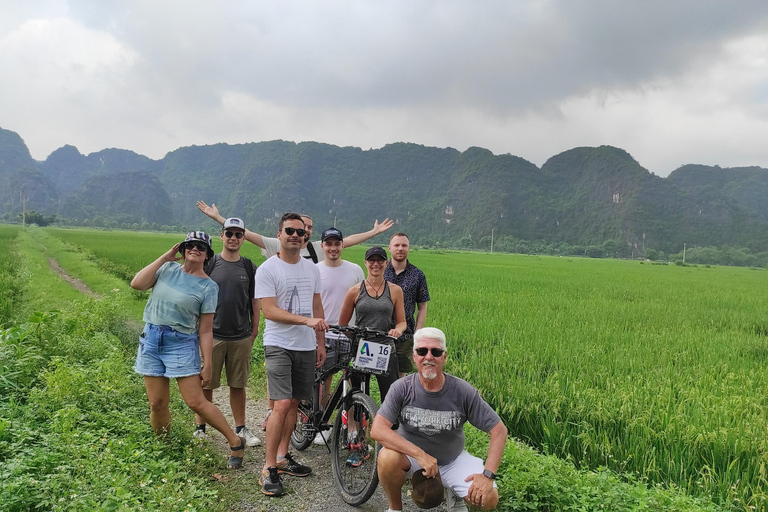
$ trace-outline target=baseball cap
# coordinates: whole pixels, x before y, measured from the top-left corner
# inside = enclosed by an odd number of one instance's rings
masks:
[[[340,230],[334,228],[330,228],[323,231],[321,237],[321,241],[324,241],[330,238],[336,238],[343,241],[343,236]]]
[[[411,480],[412,486],[411,497],[413,501],[419,508],[426,509],[437,507],[442,502],[444,495],[444,487],[441,479],[438,475],[432,478],[428,478],[424,476],[424,470],[422,469],[414,473]]]
[[[379,256],[386,260],[387,258],[387,253],[381,246],[375,246],[368,249],[365,254],[365,260],[367,260],[374,256]]]
[[[225,220],[223,225],[223,229],[232,228],[239,228],[245,230],[245,228],[243,220],[239,218],[229,218]]]
[[[185,243],[187,242],[196,241],[205,243],[207,246],[207,258],[210,258],[214,256],[214,253],[211,244],[211,239],[209,235],[202,231],[192,231],[188,232],[184,241],[181,245],[179,249],[183,249]]]

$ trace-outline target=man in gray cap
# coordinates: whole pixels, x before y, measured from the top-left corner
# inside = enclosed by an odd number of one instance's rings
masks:
[[[229,218],[224,221],[220,236],[223,243],[223,251],[209,260],[205,268],[206,273],[219,287],[218,302],[213,323],[214,344],[212,358],[213,378],[203,391],[205,396],[211,402],[214,389],[220,387],[222,370],[226,366],[227,383],[230,389],[230,405],[236,428],[236,433],[245,439],[246,445],[251,447],[261,444],[261,440],[252,433],[245,425],[246,390],[249,376],[252,346],[258,333],[259,321],[259,300],[254,298],[255,265],[247,258],[240,255],[240,249],[244,241],[245,225],[240,218]],[[207,437],[205,423],[200,417],[196,416],[197,427],[194,434],[195,439]]]

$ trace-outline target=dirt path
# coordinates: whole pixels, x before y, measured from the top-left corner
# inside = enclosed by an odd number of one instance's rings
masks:
[[[388,509],[386,498],[380,486],[368,502],[358,507],[352,507],[344,502],[336,489],[332,474],[329,451],[326,447],[313,444],[303,452],[293,451],[294,456],[301,462],[313,468],[313,474],[307,478],[284,477],[283,481],[288,494],[278,498],[271,498],[261,494],[258,479],[265,457],[265,450],[263,445],[246,449],[243,468],[236,477],[251,485],[253,492],[233,510],[245,512],[266,511],[293,511],[322,512],[343,511],[382,512]],[[264,434],[259,427],[267,413],[267,400],[254,400],[248,399],[246,407],[246,423],[264,442]],[[227,387],[223,386],[214,392],[214,401],[232,424]],[[404,511],[413,512],[421,510],[407,497],[403,497]],[[226,439],[216,432],[214,439],[223,454],[227,451]],[[444,505],[431,510],[444,510]]]
[[[58,262],[53,258],[47,257],[50,269],[67,282],[75,289],[93,298],[98,298],[101,296],[92,290],[82,281],[69,275],[65,270],[61,268]]]

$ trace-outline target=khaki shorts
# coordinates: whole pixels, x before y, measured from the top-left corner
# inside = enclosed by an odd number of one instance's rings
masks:
[[[399,373],[410,373],[414,371],[415,367],[413,359],[413,349],[414,343],[412,335],[407,337],[399,339],[396,343],[396,351],[398,362]]]
[[[249,337],[238,340],[229,341],[214,339],[212,357],[212,381],[203,389],[210,390],[219,388],[221,384],[222,369],[226,368],[227,386],[235,388],[246,388],[248,382],[250,370],[253,342],[253,338]]]
[[[301,351],[289,350],[275,346],[265,346],[264,349],[267,374],[267,383],[269,399],[274,400],[296,399],[301,400],[311,400],[316,359],[316,351]]]

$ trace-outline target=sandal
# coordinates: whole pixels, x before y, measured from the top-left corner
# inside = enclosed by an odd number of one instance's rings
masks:
[[[243,456],[236,456],[230,455],[228,459],[228,463],[227,467],[230,469],[240,469],[243,464]],[[230,446],[230,449],[232,452],[237,451],[244,450],[245,446],[245,438],[238,436],[241,442],[240,446],[234,447]]]

